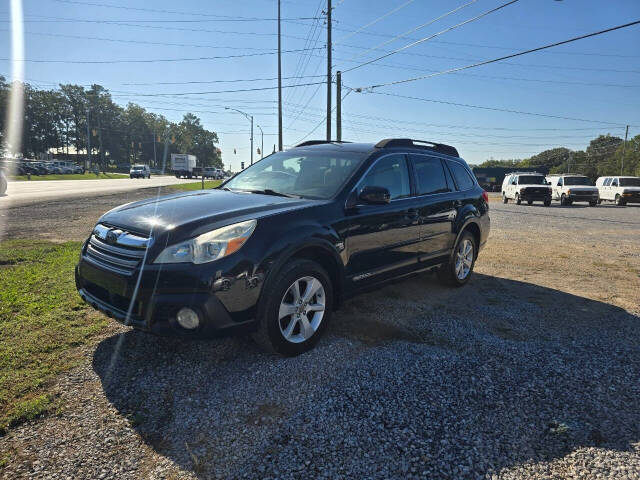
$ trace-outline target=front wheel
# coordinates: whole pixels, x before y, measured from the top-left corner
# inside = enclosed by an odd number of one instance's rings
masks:
[[[521,199],[519,194],[516,194],[515,196],[515,200],[517,205],[521,205]]]
[[[562,194],[560,199],[560,203],[563,207],[564,206],[568,205],[568,203],[565,195],[563,194]]]
[[[622,198],[619,194],[616,194],[615,199],[615,204],[618,206],[624,206],[625,204],[624,200]]]
[[[508,198],[507,198],[505,193],[503,193],[502,198],[502,200],[503,204],[507,204],[508,202]]]
[[[532,205],[533,203],[533,201],[532,200],[528,200],[527,203],[528,205]]]
[[[545,207],[549,207],[551,204],[551,199],[547,199],[545,200],[544,201],[544,205]]]
[[[330,320],[333,304],[333,288],[330,278],[324,269],[315,262],[303,259],[291,261],[267,284],[258,308],[258,329],[253,335],[254,340],[268,351],[286,356],[295,356],[312,349],[317,343]]]
[[[438,271],[438,275],[441,281],[449,286],[460,287],[467,283],[472,273],[475,262],[477,249],[476,243],[473,236],[470,232],[466,231],[461,235],[451,256],[448,263],[440,267]]]
[[[599,202],[597,201],[592,201],[588,203],[590,204],[589,205],[592,207],[596,207]]]

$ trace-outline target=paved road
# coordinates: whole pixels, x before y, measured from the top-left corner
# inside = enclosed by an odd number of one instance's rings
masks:
[[[9,182],[7,193],[4,197],[0,197],[0,206],[15,206],[40,202],[47,200],[95,195],[103,195],[107,194],[132,191],[147,187],[154,187],[198,181],[194,180],[177,179],[169,176],[154,176],[150,179],[112,179],[90,180],[72,180],[30,181]]]

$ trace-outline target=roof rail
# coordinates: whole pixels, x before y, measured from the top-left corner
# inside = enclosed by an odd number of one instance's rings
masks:
[[[534,171],[516,171],[512,172],[509,172],[505,174],[505,176],[514,175],[536,175],[545,176],[545,174],[540,172]],[[547,175],[550,176],[552,175]]]
[[[455,147],[449,145],[420,140],[404,138],[390,138],[388,139],[384,139],[378,142],[374,147],[381,148],[406,147],[427,149],[455,157],[459,157],[459,153]]]
[[[333,143],[352,143],[347,141],[327,140],[308,140],[301,143],[297,144],[294,148],[306,146],[310,146],[315,145]]]

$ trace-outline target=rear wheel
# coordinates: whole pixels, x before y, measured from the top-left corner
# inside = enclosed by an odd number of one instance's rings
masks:
[[[254,340],[268,351],[287,356],[293,356],[306,352],[315,346],[330,320],[333,303],[333,287],[329,276],[321,266],[311,260],[298,259],[288,264],[270,281],[265,290],[258,311],[258,330],[253,335]]]
[[[440,267],[438,271],[438,276],[442,282],[448,285],[456,287],[460,287],[466,284],[471,276],[475,262],[477,249],[475,239],[470,232],[466,231],[461,234],[448,263]]]

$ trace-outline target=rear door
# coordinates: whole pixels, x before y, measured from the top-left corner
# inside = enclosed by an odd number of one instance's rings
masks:
[[[391,195],[391,203],[379,205],[364,204],[360,202],[346,212],[345,224],[339,228],[345,232],[345,245],[348,257],[347,274],[356,287],[383,279],[383,274],[396,274],[403,270],[411,270],[417,263],[420,235],[420,228],[415,200],[412,196],[412,190],[407,159],[405,154],[390,154],[378,159],[363,177],[356,187],[356,195],[366,186],[375,186],[387,188]]]
[[[453,235],[452,223],[456,216],[456,204],[460,202],[456,197],[454,184],[443,160],[438,157],[419,154],[411,154],[410,157],[416,180],[416,197],[418,201],[418,210],[421,229],[420,260],[425,261],[447,254],[452,247]]]

